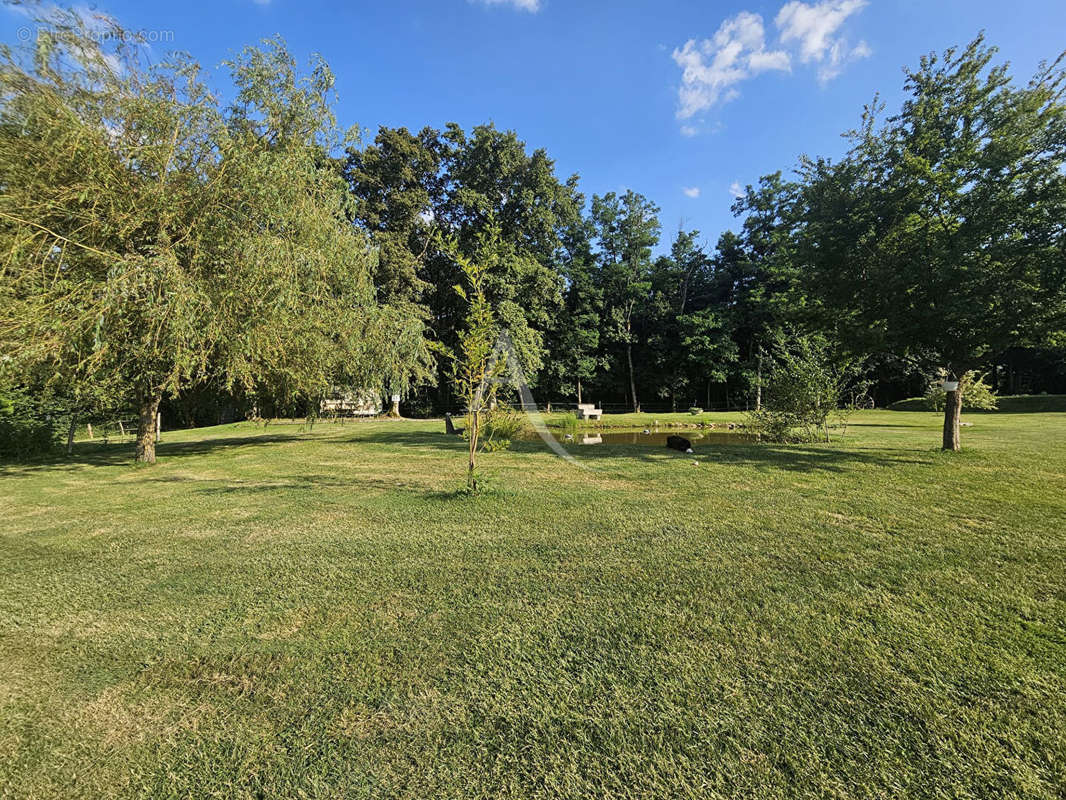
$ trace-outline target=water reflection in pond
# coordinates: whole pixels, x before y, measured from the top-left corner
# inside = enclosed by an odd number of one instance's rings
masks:
[[[690,440],[695,450],[701,445],[716,444],[742,444],[755,441],[756,437],[749,433],[699,429],[652,429],[646,433],[641,429],[580,431],[570,434],[552,430],[553,438],[565,445],[639,445],[653,447],[665,447],[667,438],[672,435],[678,435]]]

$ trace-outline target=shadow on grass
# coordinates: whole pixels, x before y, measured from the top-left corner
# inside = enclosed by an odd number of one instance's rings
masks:
[[[872,466],[888,467],[909,464],[930,464],[930,459],[913,457],[916,451],[896,449],[875,452],[854,450],[844,445],[782,445],[751,443],[702,445],[696,441],[693,455],[681,454],[664,447],[638,444],[571,445],[567,448],[577,461],[598,469],[622,461],[662,464],[670,459],[698,460],[710,463],[804,472],[816,470],[842,472],[855,467]],[[0,464],[0,478],[46,470],[72,470],[86,467],[133,466],[131,445],[82,444],[69,456],[57,456],[32,462]],[[346,480],[332,476],[280,476],[273,482],[240,483],[202,489],[219,495],[321,487],[360,487],[415,491],[425,491],[388,478],[370,479],[363,476]],[[461,437],[422,430],[361,431],[349,437],[330,438],[330,446],[362,444],[437,450],[461,455],[468,445]],[[161,462],[240,448],[258,447],[308,439],[300,434],[265,434],[213,438],[184,442],[159,442],[157,455]],[[547,454],[551,451],[538,439],[513,441],[509,451],[514,454]],[[160,481],[183,480],[172,476],[159,476]]]
[[[566,449],[579,463],[585,462],[594,467],[600,462],[626,460],[660,464],[670,459],[697,460],[715,464],[733,464],[740,466],[791,471],[827,471],[844,472],[853,467],[870,466],[885,467],[932,463],[927,459],[915,457],[915,451],[896,449],[875,452],[847,449],[845,445],[783,445],[764,443],[722,444],[718,443],[702,445],[696,440],[693,454],[683,454],[661,446],[634,444],[571,445]],[[466,451],[466,442],[459,437],[423,431],[413,432],[390,432],[372,432],[347,441],[424,448],[431,447],[458,453]],[[551,453],[540,439],[513,441],[508,452],[516,454]]]
[[[54,455],[26,462],[0,462],[0,476],[11,476],[43,470],[70,470],[88,466],[106,467],[111,466],[134,466],[134,446],[129,443],[114,444],[92,443],[78,443],[71,455]],[[302,439],[300,435],[284,434],[263,434],[250,436],[212,438],[186,442],[161,442],[156,445],[157,459],[161,461],[208,454],[234,448],[275,444]]]

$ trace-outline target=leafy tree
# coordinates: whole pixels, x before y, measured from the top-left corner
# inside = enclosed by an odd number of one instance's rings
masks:
[[[378,245],[381,264],[377,280],[380,286],[400,284],[411,288],[405,294],[428,308],[428,324],[439,342],[454,348],[468,310],[451,288],[465,278],[454,256],[434,243],[433,232],[441,233],[468,258],[473,258],[486,227],[495,224],[500,232],[494,247],[498,264],[486,273],[485,292],[501,322],[509,331],[525,374],[533,381],[545,363],[548,333],[555,328],[562,302],[564,258],[563,231],[580,223],[581,198],[574,177],[562,184],[555,175],[553,162],[542,149],[530,153],[514,133],[501,131],[490,125],[476,126],[469,134],[452,122],[443,132],[425,129],[416,137],[403,130],[382,129],[373,146],[349,153],[346,172],[356,200],[354,217]],[[438,403],[446,407],[450,400],[447,374],[439,373]]]
[[[353,218],[370,234],[377,249],[377,258],[373,278],[379,300],[389,303],[405,302],[418,304],[423,301],[428,285],[424,278],[425,258],[433,242],[434,221],[433,209],[441,203],[442,181],[439,175],[442,163],[443,148],[437,132],[427,127],[416,136],[404,128],[389,128],[382,126],[372,144],[363,148],[349,147],[344,170],[353,198]]]
[[[762,372],[765,348],[770,332],[785,325],[805,327],[807,299],[802,292],[794,255],[797,220],[796,210],[798,183],[783,180],[781,172],[761,177],[757,186],[748,186],[732,206],[734,214],[745,215],[739,235],[728,231],[720,237],[716,257],[712,292],[718,299],[736,344],[741,380],[754,392],[755,408],[761,406]]]
[[[589,225],[584,219],[579,219],[562,233],[563,248],[562,271],[566,284],[561,312],[550,334],[549,349],[551,354],[549,366],[560,390],[565,394],[574,394],[579,405],[583,400],[583,387],[607,364],[600,350],[600,329],[603,307],[603,295],[596,283],[595,262],[591,249]]]
[[[829,418],[842,404],[847,388],[857,380],[861,372],[861,360],[844,354],[822,334],[805,335],[779,329],[770,333],[767,340],[768,376],[763,405],[750,413],[753,426],[763,434],[774,440],[786,440],[795,436],[798,429],[806,441],[812,441],[820,434],[829,442]]]
[[[481,236],[481,251],[490,258],[467,258],[453,241],[443,245],[455,258],[465,279],[466,287],[458,284],[453,289],[467,307],[465,326],[459,333],[458,347],[453,351],[442,346],[441,350],[451,361],[450,375],[457,394],[465,403],[467,410],[465,434],[468,446],[467,491],[478,492],[477,454],[489,444],[481,437],[486,417],[495,405],[499,379],[508,365],[496,350],[500,329],[496,315],[487,294],[487,277],[492,268],[491,260],[500,248],[500,232],[498,226],[490,224]]]
[[[333,76],[321,61],[303,77],[279,40],[246,51],[229,64],[237,91],[236,104],[223,110],[200,79],[198,65],[180,55],[144,69],[116,23],[102,16],[96,23],[114,27],[112,36],[90,35],[83,15],[59,11],[42,20],[33,52],[0,51],[0,166],[6,187],[0,203],[5,260],[0,277],[0,352],[27,369],[51,365],[65,383],[86,388],[121,385],[138,407],[137,460],[155,461],[154,425],[161,397],[216,375],[229,387],[269,386],[277,394],[315,396],[338,380],[381,380],[377,365],[358,359],[383,324],[412,325],[381,313],[373,298],[365,241],[346,223],[344,183],[328,156],[341,141],[329,105]],[[402,355],[409,366],[422,359],[422,339],[405,338],[415,349]]]
[[[707,405],[710,406],[710,386],[725,381],[730,367],[737,361],[737,348],[730,331],[727,318],[719,311],[713,308],[706,308],[692,313],[679,316],[677,321],[680,335],[680,350],[684,354],[685,366],[694,383],[697,379],[704,384],[707,392]]]
[[[936,353],[949,374],[959,378],[1013,345],[1031,345],[1062,329],[1066,311],[1066,228],[1066,106],[1062,103],[1064,74],[1056,64],[1042,66],[1026,87],[1014,85],[1005,65],[991,66],[995,51],[978,38],[965,48],[927,56],[906,77],[907,98],[899,112],[878,126],[879,103],[867,108],[861,128],[851,134],[854,147],[842,162],[810,161],[804,166],[802,259],[807,269],[806,284],[844,339],[869,351],[882,350],[900,355]],[[943,449],[958,450],[961,392],[953,391],[946,397]]]
[[[676,410],[678,397],[686,394],[690,387],[706,388],[708,395],[711,384],[725,380],[728,368],[736,360],[736,348],[726,324],[725,310],[710,297],[711,260],[697,243],[698,231],[679,230],[669,254],[654,261],[651,277],[652,294],[642,313],[642,327],[646,330],[642,362],[654,366],[657,394],[670,398],[672,408]]]
[[[634,344],[638,341],[635,326],[638,311],[643,308],[651,292],[651,251],[659,241],[660,225],[657,215],[660,209],[639,193],[628,190],[621,198],[615,192],[593,197],[591,215],[598,247],[600,285],[604,294],[606,339],[618,347],[624,360],[624,371],[628,378],[628,395],[635,413],[640,409],[633,355]]]

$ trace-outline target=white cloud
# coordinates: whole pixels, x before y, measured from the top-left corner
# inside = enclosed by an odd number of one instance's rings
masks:
[[[683,70],[676,117],[687,120],[702,111],[740,97],[739,84],[761,73],[771,71],[791,72],[792,48],[801,62],[817,64],[817,77],[822,84],[837,76],[847,63],[870,56],[872,51],[864,40],[851,47],[839,33],[846,20],[869,4],[867,0],[824,0],[808,3],[801,0],[789,0],[780,8],[774,20],[780,37],[775,48],[767,48],[763,18],[759,14],[743,11],[723,22],[712,38],[703,40],[691,39],[672,53],[673,60]],[[692,124],[685,124],[681,130],[684,136],[693,136],[698,132]],[[506,0],[481,0],[485,2],[502,2]]]
[[[507,5],[519,10],[535,13],[540,10],[540,0],[476,0],[484,5]]]
[[[797,0],[792,0],[781,8],[775,19],[782,43],[795,42],[799,48],[799,57],[802,63],[819,63],[818,78],[823,83],[839,75],[846,63],[867,57],[872,53],[865,41],[861,41],[852,49],[843,38],[836,34],[849,16],[863,9],[867,4],[867,0],[824,0],[815,4],[810,4]]]
[[[766,70],[790,70],[790,59],[787,51],[766,51],[763,20],[760,15],[745,11],[723,22],[714,36],[701,42],[691,39],[682,47],[673,51],[673,59],[683,70],[677,115],[679,119],[687,119],[719,102],[726,102],[740,95],[734,85]]]
[[[738,181],[733,181],[729,188],[730,194],[735,198],[739,199],[745,196],[745,190]]]
[[[701,192],[700,187],[683,187],[682,190],[685,195],[690,198],[694,199],[699,197]]]

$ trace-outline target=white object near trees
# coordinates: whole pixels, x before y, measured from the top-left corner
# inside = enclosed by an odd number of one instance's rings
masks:
[[[587,404],[579,403],[577,407],[577,416],[579,420],[589,420],[594,419],[598,420],[602,418],[602,409],[596,408],[595,404]]]

